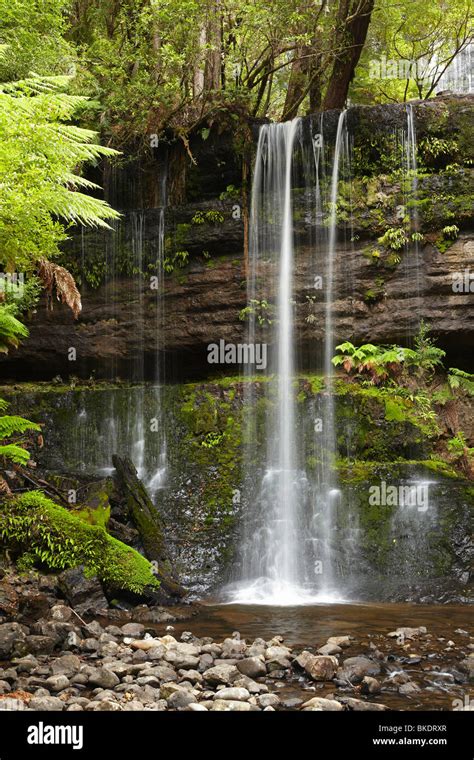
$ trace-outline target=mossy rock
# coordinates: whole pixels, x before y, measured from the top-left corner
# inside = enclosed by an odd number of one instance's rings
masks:
[[[0,540],[9,549],[27,554],[36,563],[58,571],[84,564],[88,576],[97,576],[102,582],[114,587],[139,594],[156,591],[160,584],[154,575],[150,562],[137,552],[111,536],[101,526],[88,524],[38,491],[29,491],[18,497],[4,500],[0,524]]]

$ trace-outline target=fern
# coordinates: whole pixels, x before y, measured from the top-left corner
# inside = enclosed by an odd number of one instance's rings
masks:
[[[460,390],[470,395],[474,395],[474,375],[455,368],[449,368],[448,379],[448,384],[452,390]]]
[[[7,353],[10,348],[17,348],[22,338],[28,337],[28,329],[14,315],[14,307],[10,306],[4,306],[0,305],[0,353]]]
[[[30,458],[28,451],[15,444],[8,444],[6,445],[0,445],[0,458],[4,457],[2,458],[19,465],[24,466],[29,462]]]
[[[0,417],[0,438],[10,438],[13,434],[23,433],[29,430],[35,430],[40,431],[40,426],[36,423],[31,422],[21,417],[12,415],[13,416],[4,416]]]

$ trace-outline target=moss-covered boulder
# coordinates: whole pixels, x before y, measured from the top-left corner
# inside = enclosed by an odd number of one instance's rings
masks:
[[[132,592],[136,594],[152,594],[158,590],[160,584],[154,575],[150,562],[137,552],[109,535],[102,526],[88,524],[39,492],[32,491],[3,501],[0,516],[0,540],[4,547],[18,554],[23,567],[38,565],[57,571],[83,565],[87,575],[98,577],[102,583],[113,588]]]

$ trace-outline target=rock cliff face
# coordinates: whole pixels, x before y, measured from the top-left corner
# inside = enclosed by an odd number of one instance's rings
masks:
[[[207,376],[213,371],[207,360],[207,346],[221,339],[238,344],[245,338],[245,324],[238,316],[246,304],[243,212],[238,163],[229,134],[212,134],[209,144],[196,136],[191,144],[198,166],[168,155],[168,189],[172,199],[180,194],[174,188],[178,163],[184,184],[183,204],[159,209],[164,155],[158,154],[143,164],[105,177],[106,195],[125,212],[118,231],[110,233],[85,233],[74,238],[65,250],[64,262],[82,282],[83,312],[76,323],[63,305],[56,303],[51,314],[42,305],[30,323],[30,338],[21,349],[0,360],[3,378],[78,376],[154,378],[157,350],[169,381]],[[337,340],[405,343],[422,315],[430,324],[453,365],[472,371],[473,359],[465,353],[474,336],[473,281],[468,280],[470,271],[474,272],[474,237],[472,219],[472,182],[467,131],[474,106],[474,98],[467,96],[415,103],[418,141],[423,170],[416,195],[408,193],[400,173],[400,133],[407,119],[404,105],[348,109],[348,124],[354,139],[352,199],[342,197],[338,212],[339,238],[347,241],[338,251],[334,288],[334,324]],[[314,235],[323,224],[304,215],[304,198],[294,220],[298,243],[295,260],[295,322],[302,367],[314,367],[319,342],[323,337],[323,298],[314,297],[314,277],[324,260],[324,245],[315,256]],[[422,237],[415,257],[412,245],[396,252],[378,241],[388,229],[396,227],[401,210],[417,209]],[[161,300],[149,285],[156,270],[161,224],[165,222],[162,255],[168,269]],[[324,121],[325,140],[332,141],[338,113],[327,112]],[[318,120],[305,118],[302,129],[308,140]],[[456,290],[453,284],[463,274],[465,284]],[[71,362],[69,348],[76,348],[76,360]],[[460,233],[444,231],[455,225]]]

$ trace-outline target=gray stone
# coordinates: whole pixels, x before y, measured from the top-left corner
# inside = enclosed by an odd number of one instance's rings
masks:
[[[314,697],[303,704],[301,708],[305,711],[343,711],[343,705],[338,701],[332,699],[328,699],[320,697]]]
[[[118,684],[119,684],[120,680],[116,674],[104,667],[95,670],[89,677],[89,683],[106,688],[112,688]]]
[[[238,678],[240,674],[237,668],[233,665],[221,664],[222,665],[217,665],[205,671],[203,674],[204,681],[213,685],[225,684],[226,685],[230,684]]]
[[[249,711],[253,708],[248,702],[240,701],[229,700],[225,700],[217,699],[212,704],[212,711]]]
[[[170,709],[181,709],[186,707],[190,704],[196,702],[196,697],[188,691],[184,690],[180,690],[175,692],[168,697],[167,702]]]
[[[381,685],[378,680],[370,676],[366,676],[362,679],[361,686],[361,694],[375,694],[381,692]]]
[[[52,662],[51,667],[52,673],[55,674],[62,673],[68,676],[71,676],[75,674],[80,670],[81,664],[81,660],[75,655],[69,653],[57,658]]]
[[[267,671],[265,663],[258,657],[248,657],[237,662],[236,666],[241,673],[252,679],[265,676]]]
[[[29,708],[36,711],[62,711],[65,707],[65,703],[60,699],[56,697],[50,696],[35,696],[30,700],[29,704]]]
[[[13,654],[18,645],[25,641],[28,629],[16,622],[9,623],[0,624],[0,659],[6,659]],[[22,655],[27,652],[21,652]]]
[[[69,679],[63,674],[57,674],[53,675],[46,679],[45,686],[51,691],[58,692],[63,690],[69,686]]]
[[[143,635],[145,631],[145,627],[143,624],[130,622],[125,624],[121,627],[121,631],[124,636],[129,636],[135,638],[139,638]]]
[[[360,683],[365,676],[377,676],[380,672],[380,665],[372,660],[364,656],[359,656],[355,657],[349,658],[342,663],[342,667],[338,670],[337,675],[338,679],[343,680],[348,680],[350,683],[355,684]]]
[[[316,681],[324,681],[331,680],[335,675],[338,664],[337,658],[333,656],[323,656],[325,655],[316,656],[305,650],[294,660],[300,667],[304,669],[311,678]]]
[[[343,702],[350,710],[357,711],[384,711],[388,709],[386,706],[380,703],[372,702],[361,700],[355,698],[347,697],[340,697],[341,702]]]
[[[241,701],[247,701],[250,697],[250,693],[247,689],[239,687],[230,687],[219,690],[215,693],[214,699],[232,700]]]
[[[334,655],[342,653],[342,648],[336,644],[327,643],[321,647],[317,650],[319,654],[324,655]]]
[[[265,708],[270,707],[274,708],[280,705],[280,701],[279,697],[275,694],[271,693],[268,693],[257,696],[256,701],[261,708]]]

